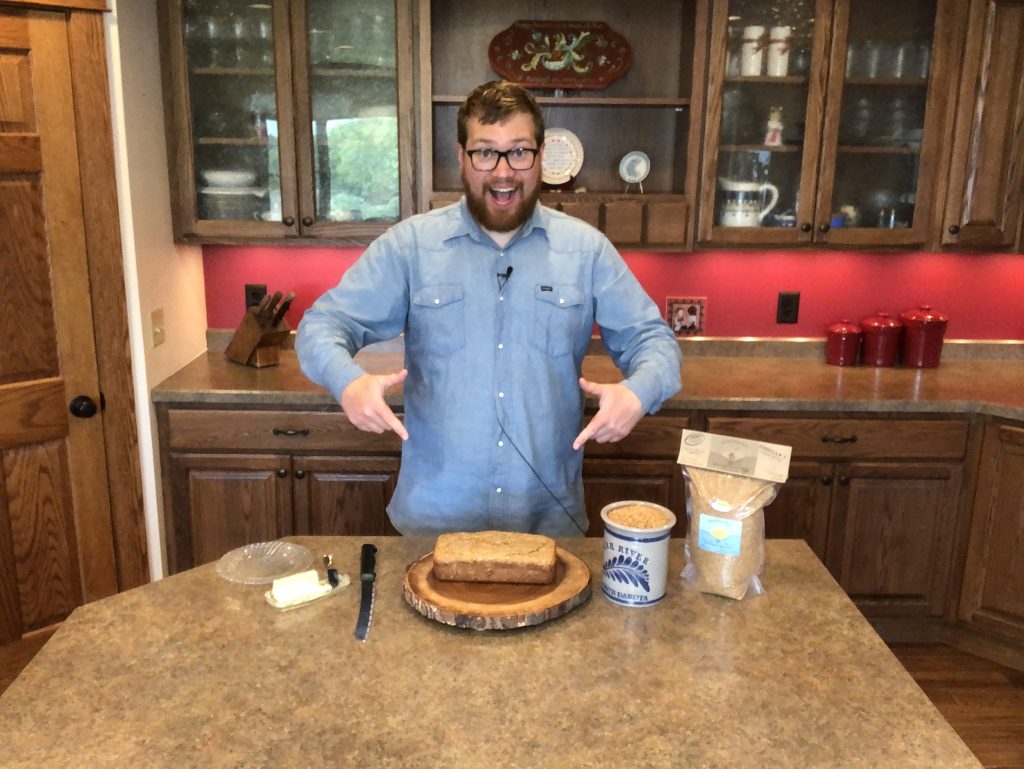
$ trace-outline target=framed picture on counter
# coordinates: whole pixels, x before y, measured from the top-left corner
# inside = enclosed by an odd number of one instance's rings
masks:
[[[666,302],[666,321],[678,337],[703,335],[706,321],[706,297],[667,297]]]

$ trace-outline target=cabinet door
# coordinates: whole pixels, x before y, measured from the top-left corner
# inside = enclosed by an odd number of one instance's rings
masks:
[[[400,461],[398,457],[294,457],[294,496],[297,530],[301,533],[315,535],[336,535],[369,536],[398,534],[388,519],[386,508],[395,488]]]
[[[402,201],[400,169],[409,167],[412,130],[409,113],[399,116],[399,104],[408,104],[411,97],[411,51],[409,45],[396,46],[396,40],[408,41],[412,35],[408,0],[361,0],[355,3],[332,0],[304,0],[291,3],[292,54],[295,67],[296,125],[300,220],[303,235],[371,239],[414,209],[408,194]]]
[[[781,486],[777,497],[765,510],[765,534],[767,538],[804,539],[821,561],[825,562],[831,491],[833,486],[832,467],[814,462],[793,461],[790,465],[788,481]]]
[[[1024,428],[1002,424],[991,424],[986,427],[973,510],[968,557],[959,611],[960,619],[987,630],[993,630],[1024,642]]]
[[[922,245],[930,234],[936,182],[936,167],[945,139],[940,129],[954,89],[956,0],[907,0],[897,3],[886,0],[837,0],[828,84],[828,97],[816,208],[816,240],[840,245]]]
[[[167,125],[173,210],[177,238],[283,237],[296,234],[295,206],[294,143],[287,0],[253,4],[247,0],[174,0],[159,4],[165,66],[165,91],[171,103]]]
[[[958,463],[841,463],[836,466],[832,516],[829,536],[827,565],[844,589],[866,613],[877,615],[939,615],[943,613],[951,559],[952,536],[961,490],[962,468]]]
[[[680,467],[674,460],[641,460],[585,459],[583,469],[586,511],[590,523],[586,537],[603,536],[603,524],[600,514],[602,508],[609,503],[626,500],[637,500],[654,502],[670,509],[677,516],[677,523],[671,532],[674,537],[684,536],[686,531],[686,514],[684,485]]]
[[[171,506],[165,513],[170,519],[167,526],[169,571],[173,573],[215,560],[231,549],[250,543],[276,539],[293,533],[290,467],[290,458],[286,455],[224,455],[177,453],[170,456],[170,476]]]
[[[957,111],[949,187],[942,230],[942,243],[948,245],[1011,249],[1019,235],[1024,194],[1024,4],[1007,0],[971,0]]]
[[[773,4],[751,0],[716,0],[712,19],[706,127],[707,147],[704,158],[699,234],[701,242],[787,244],[811,241],[814,200],[825,94],[824,87],[832,13],[832,0],[798,0],[789,3],[783,16]]]

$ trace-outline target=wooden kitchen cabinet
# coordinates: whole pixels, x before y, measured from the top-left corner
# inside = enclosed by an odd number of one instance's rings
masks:
[[[414,210],[412,182],[412,62],[410,46],[395,44],[411,36],[411,0],[274,0],[263,4],[240,0],[170,0],[159,5],[175,240],[191,242],[238,242],[252,240],[325,239],[341,243],[365,243]]]
[[[586,508],[590,526],[585,536],[603,536],[604,528],[600,513],[604,505],[623,500],[638,500],[654,502],[673,510],[678,520],[671,534],[675,537],[686,536],[685,486],[680,467],[676,462],[682,430],[690,428],[692,416],[685,414],[661,414],[644,417],[623,441],[602,444],[590,442],[586,445],[583,472]]]
[[[1024,515],[1024,425],[993,420],[985,426],[976,493],[973,505],[967,562],[959,608],[959,619],[975,629],[1017,642],[1024,641]]]
[[[954,130],[949,185],[942,224],[941,241],[943,246],[1012,250],[1020,241],[1024,218],[1024,4],[1016,0],[971,0],[970,4]]]
[[[712,7],[698,242],[707,245],[754,245],[921,246],[931,237],[937,181],[936,167],[945,139],[942,126],[955,86],[958,4],[952,0],[913,0],[894,4],[885,0],[795,0],[784,7],[758,0],[714,0]]]
[[[517,21],[602,21],[626,39],[632,51],[632,64],[622,76],[602,89],[534,89],[548,128],[568,129],[580,139],[584,154],[583,165],[571,188],[546,189],[541,201],[599,227],[619,246],[683,249],[692,244],[692,220],[699,148],[699,116],[702,110],[706,24],[706,0],[650,0],[640,12],[631,4],[608,0],[580,4],[571,0],[532,2],[479,3],[466,0],[423,0],[419,5],[419,117],[421,137],[418,149],[419,195],[422,210],[456,201],[462,190],[456,151],[456,119],[459,106],[470,89],[498,77],[489,65],[488,48],[493,37]],[[650,172],[640,185],[627,185],[618,174],[621,159],[632,150],[643,151],[650,160]]]
[[[961,494],[969,425],[967,420],[881,419],[821,417],[798,418],[709,416],[707,431],[792,446],[793,450],[792,478],[765,512],[767,536],[800,536],[808,542],[844,589],[868,616],[942,616],[952,567],[952,549]]]
[[[384,510],[396,484],[401,440],[392,434],[378,435],[359,431],[339,412],[190,408],[160,403],[157,408],[163,473],[165,530],[170,574],[217,559],[236,546],[295,534],[372,536],[396,534]]]

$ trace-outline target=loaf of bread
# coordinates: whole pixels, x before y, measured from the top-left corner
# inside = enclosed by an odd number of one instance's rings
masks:
[[[433,555],[434,564],[433,573],[438,580],[453,581],[548,584],[555,579],[556,549],[554,540],[546,536],[502,531],[443,533],[437,539]]]

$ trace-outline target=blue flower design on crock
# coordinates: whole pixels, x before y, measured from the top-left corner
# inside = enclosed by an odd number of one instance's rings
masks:
[[[619,555],[608,560],[604,564],[604,573],[613,580],[620,583],[637,587],[642,587],[644,591],[650,592],[650,574],[641,564],[639,559],[634,559],[627,555]]]

